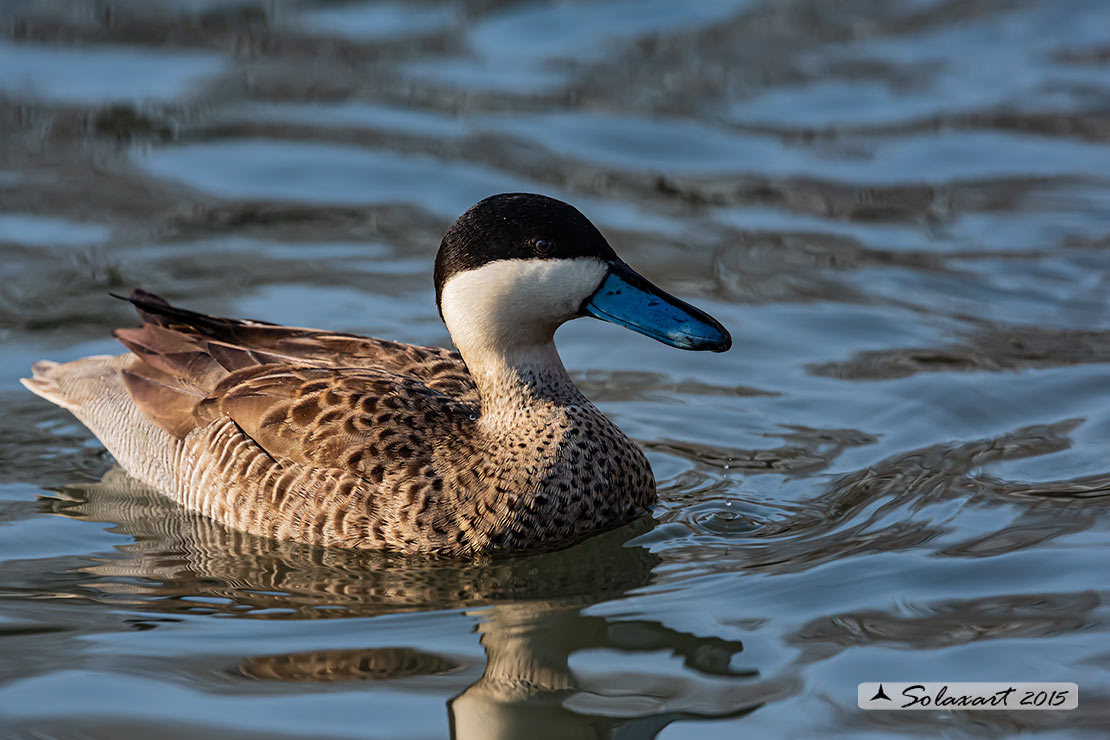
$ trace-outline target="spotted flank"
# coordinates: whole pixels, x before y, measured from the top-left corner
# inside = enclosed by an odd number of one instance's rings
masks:
[[[621,262],[594,226],[572,206],[539,195],[513,194],[491,197],[468,211],[447,232],[435,264],[436,301],[459,352],[332,332],[215,317],[175,307],[156,295],[135,289],[127,299],[138,310],[141,326],[113,332],[129,353],[85,358],[66,364],[37,362],[25,387],[71,412],[96,435],[129,473],[189,508],[233,528],[260,535],[318,545],[459,556],[557,546],[644,515],[655,499],[655,482],[644,454],[576,388],[552,344],[555,329],[567,320],[590,314],[685,349],[728,349],[728,334],[713,318],[656,288]]]

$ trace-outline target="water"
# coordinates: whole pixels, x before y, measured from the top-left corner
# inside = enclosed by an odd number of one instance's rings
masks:
[[[1110,381],[1110,6],[1098,0],[774,2],[770,0],[446,3],[11,0],[0,7],[0,738],[666,738],[806,737],[1103,738],[1110,726]],[[725,356],[681,353],[601,322],[578,321],[559,332],[560,351],[582,388],[649,452],[661,489],[654,517],[559,552],[476,564],[306,549],[252,538],[189,515],[125,477],[80,424],[15,384],[34,360],[119,351],[108,332],[135,319],[106,293],[139,285],[201,310],[436,344],[449,341],[434,307],[430,265],[444,227],[464,208],[493,191],[540,190],[577,204],[637,269],[723,320],[736,340]],[[855,709],[855,684],[875,680],[1076,681],[1081,705],[1075,712],[865,713]]]

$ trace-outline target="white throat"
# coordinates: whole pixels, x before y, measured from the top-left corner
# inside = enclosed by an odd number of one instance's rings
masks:
[[[544,376],[549,383],[564,378],[566,383],[572,385],[555,350],[552,336],[561,324],[577,316],[582,303],[597,290],[608,271],[607,263],[597,258],[500,260],[452,276],[441,289],[440,305],[445,324],[485,399],[498,388]]]

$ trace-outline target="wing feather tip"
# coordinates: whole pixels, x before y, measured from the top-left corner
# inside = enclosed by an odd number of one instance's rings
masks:
[[[120,371],[124,386],[133,401],[142,411],[149,418],[165,431],[179,439],[184,437],[197,426],[195,411],[199,401],[204,397],[180,386],[175,386],[126,369]]]

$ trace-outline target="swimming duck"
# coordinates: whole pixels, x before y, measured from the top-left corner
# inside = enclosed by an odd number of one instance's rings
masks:
[[[138,311],[142,326],[113,332],[130,353],[87,357],[67,363],[38,362],[25,387],[71,412],[96,435],[127,472],[190,509],[248,533],[318,545],[448,555],[467,555],[548,547],[625,523],[647,512],[657,493],[651,467],[640,449],[582,394],[566,372],[552,340],[557,327],[571,319],[592,315],[682,349],[724,351],[732,345],[728,332],[712,317],[656,287],[621,261],[595,226],[573,206],[545,196],[519,193],[491,196],[466,211],[445,233],[433,267],[438,310],[459,352],[340,333],[215,317],[175,307],[153,294],[135,289],[128,299]]]

